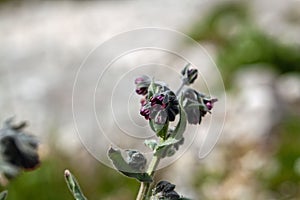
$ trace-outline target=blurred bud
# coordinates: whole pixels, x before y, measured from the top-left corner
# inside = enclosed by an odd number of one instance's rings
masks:
[[[161,182],[157,183],[156,187],[155,187],[153,192],[156,198],[160,199],[176,200],[180,199],[180,197],[177,192],[174,191],[174,190],[176,186],[167,181],[159,181]]]
[[[36,137],[23,133],[23,129],[26,125],[26,123],[22,123],[18,125],[12,125],[12,118],[5,122],[4,128],[0,129],[0,171],[8,178],[14,178],[19,172],[22,169],[30,170],[35,168],[39,163],[39,157],[37,153],[38,143]]]
[[[198,70],[194,68],[190,68],[190,64],[191,66],[190,62],[189,65],[188,63],[182,71],[181,70],[182,78],[183,82],[187,85],[189,85],[193,83],[197,78],[198,74]]]

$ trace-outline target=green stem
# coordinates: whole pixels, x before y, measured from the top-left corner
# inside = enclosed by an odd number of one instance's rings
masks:
[[[176,96],[178,96],[181,91],[186,84],[184,83],[186,82],[182,82],[180,86],[176,92]]]
[[[151,195],[151,183],[148,183],[142,182],[140,188],[138,195],[136,199],[137,200],[149,200],[149,198]],[[159,163],[161,158],[158,156],[154,156],[152,159],[150,164],[149,165],[147,172],[151,177],[154,177],[155,172],[157,167]]]

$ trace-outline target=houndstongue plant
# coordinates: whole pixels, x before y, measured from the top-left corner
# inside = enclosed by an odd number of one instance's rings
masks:
[[[136,200],[181,200],[186,199],[178,194],[175,190],[175,186],[167,181],[161,181],[154,185],[154,176],[160,161],[166,157],[172,157],[184,142],[184,133],[188,123],[194,125],[200,124],[203,117],[212,110],[214,104],[217,100],[201,93],[189,87],[197,78],[198,74],[197,69],[191,67],[188,63],[181,72],[181,78],[182,84],[176,92],[172,91],[165,83],[155,80],[145,75],[136,78],[135,82],[137,94],[142,96],[140,103],[141,103],[140,114],[148,121],[151,128],[155,133],[157,137],[156,139],[146,140],[143,143],[152,150],[153,154],[152,159],[148,165],[147,160],[143,154],[136,150],[128,150],[122,151],[112,147],[108,150],[108,155],[116,169],[123,174],[129,177],[137,179],[141,184]],[[81,200],[85,199],[81,192],[78,184],[69,171],[65,171],[65,176],[70,189],[76,199]],[[177,123],[174,121],[178,117]]]

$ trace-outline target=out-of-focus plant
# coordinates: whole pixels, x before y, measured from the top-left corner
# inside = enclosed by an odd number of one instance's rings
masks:
[[[232,2],[218,5],[207,15],[193,25],[189,35],[194,39],[198,41],[207,41],[213,44],[217,47],[217,63],[222,71],[225,82],[230,84],[230,81],[233,71],[245,66],[249,66],[252,64],[266,64],[281,73],[293,71],[300,72],[300,53],[299,55],[300,46],[293,43],[284,44],[264,32],[259,28],[255,24],[251,18],[246,5],[241,3]]]
[[[7,191],[4,191],[0,193],[0,200],[5,200],[7,196]]]
[[[25,129],[26,125],[25,121],[19,124],[13,124],[13,118],[9,118],[4,124],[4,128],[0,129],[0,166],[1,184],[5,184],[9,180],[15,178],[21,171],[26,170],[31,170],[35,169],[38,165],[40,161],[39,162],[39,157],[37,151],[38,145],[38,141],[35,137],[24,132],[24,127]],[[5,192],[0,193],[0,199],[5,199],[7,195],[7,191],[3,191]]]
[[[140,114],[148,121],[151,128],[155,133],[158,138],[150,140],[145,140],[144,144],[152,150],[153,154],[152,159],[149,163],[144,155],[137,150],[132,149],[122,150],[112,147],[108,150],[108,156],[117,170],[124,175],[133,178],[141,182],[140,188],[136,200],[182,200],[187,199],[178,194],[175,190],[175,186],[167,181],[161,181],[154,185],[154,175],[161,160],[167,157],[173,156],[183,143],[185,130],[188,123],[195,125],[200,124],[202,117],[211,112],[214,104],[217,100],[201,93],[189,87],[196,79],[198,75],[197,69],[193,68],[188,63],[181,73],[181,77],[182,83],[177,92],[173,92],[165,82],[157,81],[145,75],[139,77],[135,79],[136,93],[142,96]],[[66,180],[70,190],[76,200],[86,199],[81,191],[77,182],[70,172],[66,170],[65,174]],[[176,123],[176,117],[179,118]]]
[[[81,191],[80,187],[75,177],[71,174],[69,170],[65,170],[65,179],[69,189],[73,195],[76,200],[86,200],[86,199],[82,192]]]

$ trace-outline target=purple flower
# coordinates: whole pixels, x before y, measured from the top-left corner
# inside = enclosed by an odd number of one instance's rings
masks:
[[[160,124],[164,124],[168,121],[174,121],[176,116],[179,112],[179,104],[175,94],[170,90],[166,90],[166,91],[156,94],[149,99],[142,99],[141,102],[142,106],[140,110],[140,114],[145,117],[146,120],[150,120],[148,119],[154,120],[155,123]]]
[[[148,88],[151,82],[151,81],[150,77],[146,76],[142,76],[135,79],[136,89],[137,90],[135,90],[137,94],[142,95],[146,95],[148,92]]]

